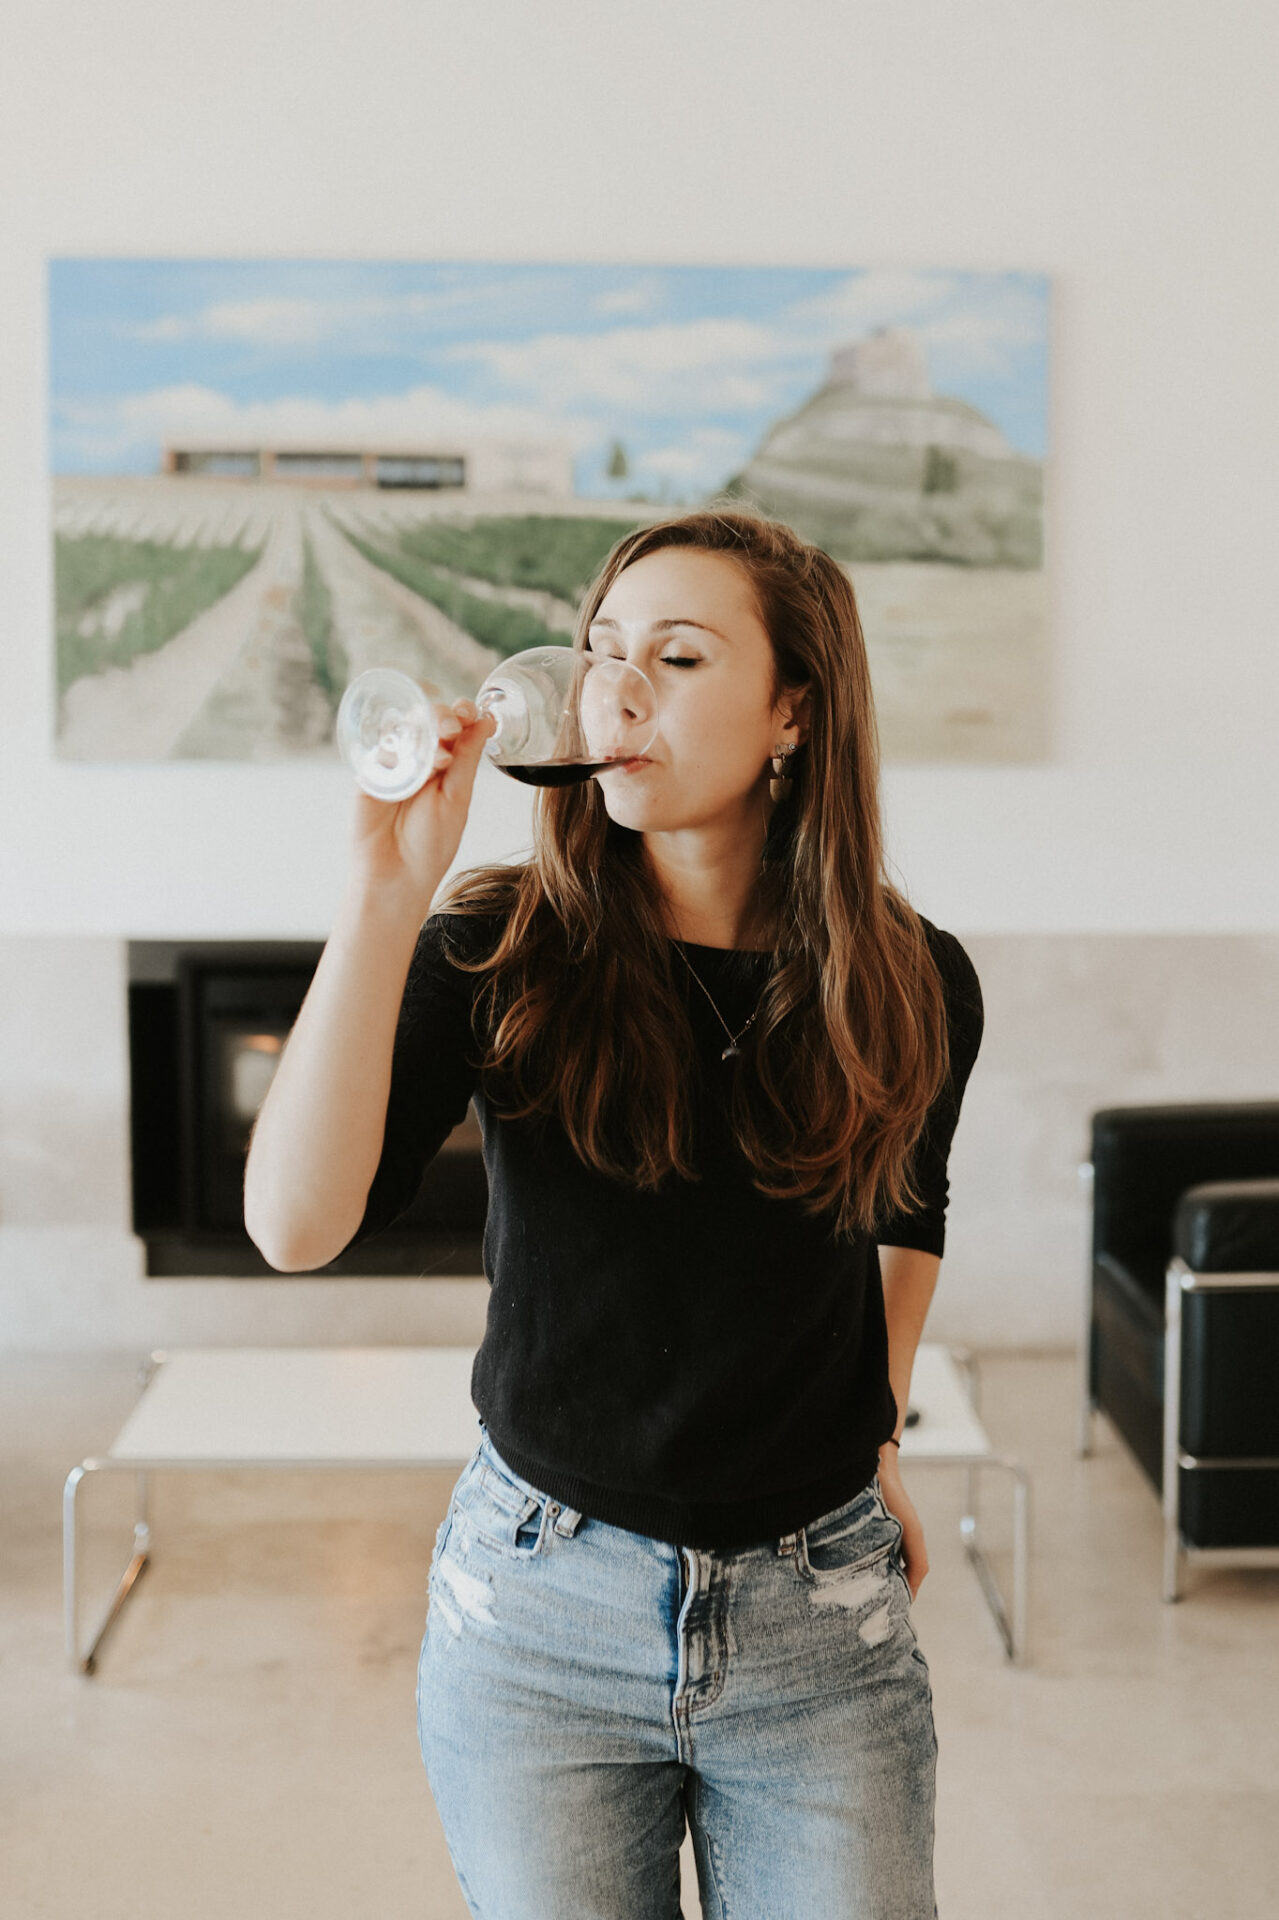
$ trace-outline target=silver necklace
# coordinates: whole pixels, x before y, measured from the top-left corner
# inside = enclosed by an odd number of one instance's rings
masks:
[[[728,1044],[721,1053],[721,1060],[726,1061],[740,1056],[741,1050],[739,1043],[756,1019],[761,1009],[764,988],[761,988],[759,1003],[741,1029],[735,1035],[730,1029],[713,997],[681,946],[677,944],[677,949],[689,972],[702,991],[728,1037]]]

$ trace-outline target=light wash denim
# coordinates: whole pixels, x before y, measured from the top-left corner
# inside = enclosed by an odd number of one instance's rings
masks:
[[[417,1695],[421,1751],[456,1873],[471,1912],[485,1920],[679,1920],[678,1853],[688,1821],[707,1920],[934,1920],[933,1827],[936,1746],[928,1670],[913,1630],[897,1520],[886,1511],[877,1482],[796,1533],[731,1551],[678,1547],[565,1509],[505,1465],[486,1433],[457,1483],[433,1553]]]

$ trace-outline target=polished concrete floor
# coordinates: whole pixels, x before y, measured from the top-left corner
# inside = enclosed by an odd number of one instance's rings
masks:
[[[68,1468],[108,1444],[136,1397],[132,1356],[0,1358],[0,1917],[13,1920],[452,1920],[465,1915],[417,1754],[413,1696],[430,1549],[453,1476],[427,1473],[190,1474],[155,1477],[155,1557],[88,1680],[67,1671],[61,1638],[60,1493]],[[1075,1458],[1075,1367],[1069,1355],[988,1357],[983,1368],[985,1421],[998,1446],[1021,1457],[1035,1478],[1030,1665],[1010,1668],[956,1536],[963,1477],[956,1469],[916,1468],[912,1481],[928,1528],[933,1568],[916,1605],[916,1625],[932,1668],[940,1749],[937,1868],[941,1920],[1265,1920],[1279,1914],[1279,1571],[1191,1571],[1186,1599],[1170,1608],[1159,1601],[1160,1526],[1156,1499],[1102,1422],[1092,1459]],[[88,1487],[86,1583],[95,1617],[125,1560],[131,1483],[112,1476]],[[1006,1548],[1009,1528],[991,1494],[991,1544]]]

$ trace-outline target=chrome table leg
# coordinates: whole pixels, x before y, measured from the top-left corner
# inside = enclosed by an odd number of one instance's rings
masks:
[[[80,1651],[78,1577],[79,1514],[77,1495],[82,1481],[89,1474],[101,1469],[104,1463],[90,1459],[70,1471],[64,1488],[63,1511],[64,1615],[66,1653],[73,1672],[90,1676],[95,1670],[98,1650],[149,1561],[150,1539],[147,1473],[138,1471],[135,1476],[135,1516],[132,1554],[109,1606],[86,1653]]]
[[[970,1487],[978,1467],[990,1466],[1013,1475],[1013,1576],[1011,1611],[980,1543],[975,1498],[969,1501],[969,1511],[961,1518],[960,1529],[966,1553],[973,1566],[1009,1658],[1017,1665],[1025,1661],[1027,1636],[1027,1596],[1030,1486],[1028,1474],[1017,1462],[993,1456],[969,1467]]]

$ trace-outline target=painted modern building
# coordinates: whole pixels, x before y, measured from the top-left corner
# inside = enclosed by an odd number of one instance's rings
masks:
[[[323,486],[572,495],[574,488],[573,455],[567,444],[482,441],[465,446],[447,443],[398,447],[328,446],[233,446],[220,441],[186,440],[163,448],[162,471],[167,475]]]

